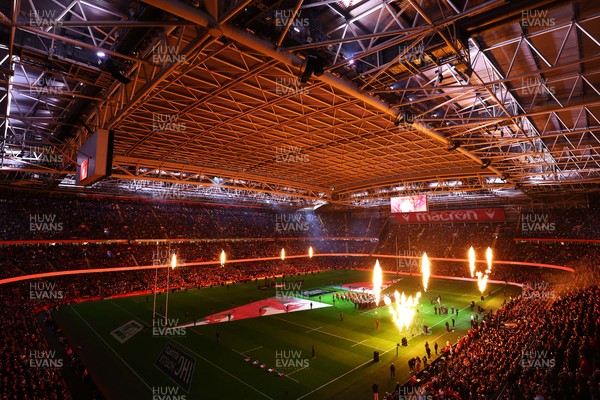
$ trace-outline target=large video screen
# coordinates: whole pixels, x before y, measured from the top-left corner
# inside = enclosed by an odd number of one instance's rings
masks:
[[[428,212],[427,203],[427,196],[424,194],[420,195],[397,197],[391,198],[391,212],[394,213],[425,212]]]
[[[77,156],[76,181],[76,185],[81,186],[88,186],[110,175],[112,170],[114,139],[114,131],[102,130],[97,131],[87,139],[85,143],[79,148]]]

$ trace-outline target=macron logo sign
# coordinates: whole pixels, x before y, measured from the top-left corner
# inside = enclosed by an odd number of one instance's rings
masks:
[[[494,222],[505,221],[505,216],[504,209],[500,208],[487,208],[485,209],[476,209],[450,210],[423,212],[409,213],[401,213],[395,214],[399,223],[441,223],[464,222],[468,223],[487,222]]]

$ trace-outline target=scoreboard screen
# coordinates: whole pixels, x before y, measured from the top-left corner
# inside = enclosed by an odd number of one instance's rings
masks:
[[[78,149],[77,160],[76,185],[81,186],[88,186],[110,175],[112,168],[112,161],[114,142],[114,132],[107,130],[98,130]]]
[[[422,195],[418,195],[398,197],[391,198],[391,212],[394,213],[424,212],[428,212],[427,200],[427,195],[423,194]]]

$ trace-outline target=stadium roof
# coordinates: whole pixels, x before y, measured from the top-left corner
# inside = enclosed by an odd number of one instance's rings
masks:
[[[393,196],[428,192],[432,204],[463,206],[533,204],[559,197],[561,201],[578,201],[600,188],[600,2],[588,1],[357,0],[294,1],[62,0],[17,0],[1,5],[0,68],[0,114],[4,117],[0,132],[0,177],[3,185],[52,189],[73,188],[77,148],[98,128],[115,131],[113,175],[85,191],[140,196],[172,193],[187,198],[283,203],[309,207],[326,203],[366,206],[384,205]]]

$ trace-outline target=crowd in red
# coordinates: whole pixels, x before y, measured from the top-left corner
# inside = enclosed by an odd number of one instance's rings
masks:
[[[511,400],[531,399],[536,400],[562,399],[567,400],[595,400],[600,399],[600,305],[600,276],[597,259],[591,262],[585,260],[577,263],[577,272],[568,284],[539,285],[534,281],[527,282],[530,288],[517,298],[512,298],[494,314],[485,314],[481,322],[474,321],[467,335],[454,344],[443,349],[443,356],[406,384],[397,388],[395,393],[384,396],[385,400],[392,400],[404,393],[414,394],[415,398],[438,400],[490,399]],[[534,291],[544,291],[534,295]]]

